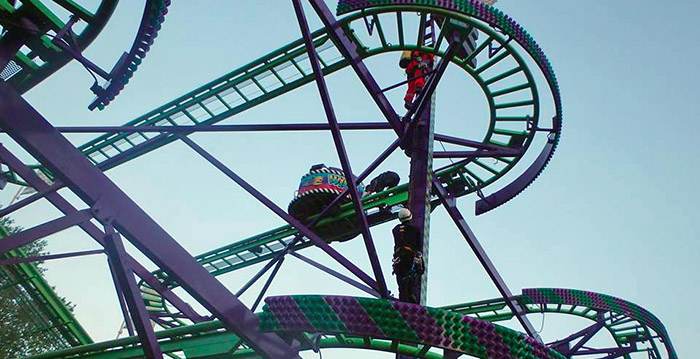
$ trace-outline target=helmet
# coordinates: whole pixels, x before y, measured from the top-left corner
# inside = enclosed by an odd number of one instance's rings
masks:
[[[412,219],[412,215],[410,211],[411,210],[405,209],[407,208],[402,208],[398,213],[398,217],[401,222],[406,222],[411,220]]]

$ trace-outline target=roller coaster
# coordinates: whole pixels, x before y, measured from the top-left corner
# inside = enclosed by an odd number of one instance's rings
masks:
[[[456,199],[476,197],[475,214],[482,215],[513,199],[537,179],[553,156],[561,136],[563,113],[558,83],[548,59],[533,38],[510,17],[493,6],[476,0],[340,0],[335,15],[322,0],[307,0],[324,27],[311,32],[300,0],[292,0],[302,37],[120,126],[55,127],[20,96],[74,59],[96,78],[90,89],[95,96],[88,108],[101,110],[114,101],[138,69],[159,33],[170,6],[170,0],[146,0],[134,44],[106,72],[81,53],[100,34],[117,5],[117,0],[102,0],[98,5],[82,6],[75,1],[0,0],[0,128],[40,163],[27,165],[1,144],[2,182],[20,186],[22,197],[0,211],[2,217],[45,199],[62,212],[64,216],[13,235],[0,229],[0,287],[18,296],[34,322],[36,335],[52,338],[56,350],[28,358],[298,358],[299,352],[329,348],[362,349],[394,353],[401,358],[616,358],[678,359],[662,321],[642,307],[614,296],[574,289],[532,288],[513,294],[457,208]],[[288,224],[194,257],[103,174],[107,171],[176,141],[184,143]],[[319,213],[302,220],[293,217],[188,136],[193,133],[238,131],[331,131],[346,182],[357,185],[370,176],[392,153],[403,149],[410,162],[410,182],[364,196],[352,184]],[[399,302],[388,291],[369,228],[395,220],[397,209],[410,207],[425,238],[424,254],[428,255],[430,212],[443,207],[500,292],[502,297],[438,308],[425,306],[427,283],[420,285],[420,303]],[[107,255],[129,337],[96,344],[40,274],[34,262],[98,253]],[[489,119],[484,138],[467,138],[435,131],[435,91],[448,66],[463,71],[481,90],[488,106]],[[385,94],[407,83],[403,80],[381,87],[363,61],[368,58],[416,50],[432,53],[438,61],[425,77],[426,85],[404,114],[398,114]],[[310,83],[316,83],[328,123],[218,124]],[[264,296],[286,256],[293,256],[346,282],[370,297],[322,295]],[[344,69],[353,70],[384,117],[382,122],[338,123],[325,78]],[[392,130],[397,137],[362,173],[352,171],[341,133],[353,130]],[[100,244],[105,250],[28,257],[19,247],[76,225]],[[527,314],[570,316],[591,321],[586,328],[554,338],[541,338],[528,319]],[[362,237],[373,273],[366,273],[331,244]],[[265,262],[258,272],[235,294],[215,277]],[[349,277],[301,254],[308,247],[318,247],[350,273]],[[271,273],[251,308],[237,298],[267,273]],[[152,273],[125,251],[123,237],[160,268]],[[64,133],[105,133],[77,148],[65,139]],[[201,314],[174,291],[177,287],[185,290],[209,313]],[[67,188],[88,206],[79,210],[57,192]],[[522,326],[522,332],[497,324],[514,319]],[[601,332],[609,334],[607,346],[590,340]],[[452,146],[436,151],[434,142]],[[253,313],[263,301],[262,312]]]

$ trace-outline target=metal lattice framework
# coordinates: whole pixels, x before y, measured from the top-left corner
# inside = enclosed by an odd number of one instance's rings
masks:
[[[0,0],[0,22],[7,31],[0,40],[0,67],[4,69],[0,86],[0,123],[6,132],[41,164],[26,165],[0,144],[0,159],[7,168],[2,177],[12,183],[34,189],[34,193],[0,211],[2,217],[44,198],[58,208],[65,216],[0,240],[1,265],[6,278],[13,278],[37,314],[39,331],[56,336],[57,348],[73,346],[32,358],[233,357],[296,358],[299,351],[326,348],[359,348],[393,352],[401,357],[454,358],[465,355],[483,358],[569,358],[581,356],[634,358],[639,352],[654,358],[678,358],[662,322],[641,307],[617,298],[589,292],[558,289],[526,289],[520,296],[512,293],[458,210],[455,199],[476,193],[476,214],[487,212],[514,198],[537,178],[552,157],[560,137],[562,118],[561,96],[551,65],[538,45],[516,22],[495,8],[478,1],[438,0],[340,0],[336,19],[322,0],[308,0],[325,27],[311,33],[300,0],[292,0],[302,38],[200,87],[122,126],[53,127],[19,95],[73,58],[109,82],[91,87],[97,98],[89,107],[103,109],[125,87],[156,37],[171,2],[162,0],[146,1],[140,27],[133,44],[108,74],[79,54],[100,31],[117,3],[104,0],[93,15],[71,1],[55,1],[76,16],[58,22],[40,1],[26,1],[19,5]],[[286,225],[193,257],[102,173],[107,170],[178,140],[184,143],[285,221]],[[345,177],[361,183],[395,150],[402,148],[411,160],[411,182],[363,198],[352,185],[321,213],[301,223],[187,136],[192,133],[237,131],[330,131]],[[430,212],[440,205],[446,210],[503,297],[438,309],[391,300],[369,227],[393,220],[396,207],[410,208],[423,235],[427,258]],[[107,255],[130,338],[94,344],[40,276],[21,278],[18,271],[37,270],[30,262],[99,253]],[[470,139],[435,131],[434,92],[449,65],[463,71],[481,89],[489,107],[489,122],[484,137]],[[385,94],[406,82],[380,87],[363,61],[370,57],[407,50],[431,52],[439,59],[426,78],[426,86],[405,114],[398,114]],[[266,298],[262,314],[253,314],[289,254],[344,281],[376,298],[296,296]],[[328,124],[216,124],[314,81],[318,87]],[[338,123],[324,77],[348,67],[355,72],[384,117],[383,122]],[[103,246],[104,250],[25,258],[18,247],[75,225]],[[341,132],[349,130],[386,130],[395,132],[397,139],[359,174],[351,169]],[[566,314],[592,320],[593,325],[548,343],[541,339],[526,316],[531,313]],[[349,240],[361,236],[373,271],[366,273],[331,246],[330,242]],[[215,277],[260,263],[266,263],[236,294],[222,285]],[[351,276],[332,270],[300,254],[301,249],[317,246],[338,262]],[[247,307],[237,298],[266,273],[271,273],[252,307]],[[160,268],[152,274],[125,251],[122,236]],[[102,132],[102,136],[76,148],[63,137],[63,133]],[[605,327],[616,345],[592,348],[588,341]],[[172,290],[181,286],[209,312],[201,315]],[[89,207],[79,211],[55,191],[67,187]],[[524,334],[492,323],[514,318],[521,324]],[[77,38],[72,28],[79,19],[89,24]],[[435,151],[433,141],[451,144],[452,150]],[[27,63],[38,55],[46,63],[38,69]],[[524,160],[527,150],[541,151],[530,163]],[[53,56],[46,56],[41,47],[53,43]],[[434,169],[433,160],[449,159],[449,163]],[[417,289],[424,305],[426,284]],[[338,204],[348,194],[352,203]],[[19,50],[25,45],[33,50],[28,54]],[[149,322],[155,322],[162,330],[154,331]]]

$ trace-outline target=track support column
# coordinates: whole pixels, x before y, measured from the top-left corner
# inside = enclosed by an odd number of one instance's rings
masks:
[[[413,216],[412,224],[421,232],[422,252],[425,265],[425,271],[421,278],[420,285],[413,289],[418,304],[425,305],[427,298],[427,285],[429,248],[430,214],[431,210],[430,197],[432,186],[433,139],[434,135],[434,94],[427,102],[422,111],[418,114],[409,150],[411,159],[410,166],[410,183],[408,207]]]
[[[150,322],[149,316],[139,292],[134,276],[134,274],[126,259],[126,251],[119,235],[110,224],[105,226],[105,249],[108,254],[112,274],[114,275],[115,287],[123,292],[117,294],[124,297],[133,323],[141,342],[145,357],[149,359],[162,359],[163,355]],[[129,318],[125,318],[128,324]]]

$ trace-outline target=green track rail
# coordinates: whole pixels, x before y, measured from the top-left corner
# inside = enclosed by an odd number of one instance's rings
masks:
[[[435,7],[415,6],[387,6],[349,15],[340,21],[358,47],[363,58],[385,53],[419,48],[417,36],[408,37],[410,17],[442,16],[447,23],[460,24],[465,32],[477,29],[481,41],[473,54],[466,58],[453,58],[452,62],[464,70],[479,85],[488,101],[491,121],[482,143],[506,147],[524,135],[523,153],[533,141],[540,114],[540,92],[558,93],[556,87],[545,90],[536,82],[523,57],[522,50],[509,41],[506,36],[479,20],[464,14]],[[300,39],[219,78],[128,123],[129,126],[212,125],[313,81],[303,41]],[[287,225],[224,247],[211,251],[197,257],[201,264],[214,275],[220,275],[270,259],[290,242],[297,232]],[[91,161],[105,170],[126,162],[176,140],[174,136],[143,133],[121,133],[101,136],[81,146],[81,150]],[[450,167],[437,173],[438,179],[458,197],[480,190],[493,183],[513,168],[521,156],[499,157],[498,165],[478,159]],[[371,212],[370,223],[376,225],[393,219],[392,215],[380,212],[380,208],[388,208],[405,204],[408,198],[407,185],[364,198],[364,209]],[[324,73],[331,74],[350,65],[340,54],[325,30],[318,30],[313,35]],[[328,240],[342,240],[354,237],[355,233],[332,233],[331,228],[348,223],[355,213],[348,204],[338,216],[321,221],[315,229]],[[174,326],[187,324],[175,316],[168,316],[169,308],[153,289],[142,283],[142,295],[150,311],[163,315],[162,319]],[[493,57],[474,69],[472,60],[494,43],[502,47]],[[422,48],[440,55],[445,51],[444,31],[440,30],[435,48]],[[363,32],[365,15],[374,19],[377,29],[372,35]],[[156,272],[157,276],[171,287],[177,287],[164,272]],[[32,166],[51,180],[52,175],[41,166]],[[308,240],[302,240],[294,249],[300,249],[312,245]],[[511,63],[495,72],[488,70],[500,63]],[[534,57],[541,67],[548,66],[546,59]],[[17,183],[23,183],[11,172],[6,174]],[[506,109],[510,110],[507,116],[501,113]],[[390,43],[389,38],[398,39],[395,43]],[[513,77],[521,80],[508,83]],[[548,79],[551,86],[555,79]]]
[[[460,25],[465,32],[478,31],[480,40],[474,54],[464,58],[455,57],[450,60],[472,78],[483,91],[489,105],[490,123],[482,143],[507,148],[524,138],[522,153],[533,143],[540,123],[541,94],[546,93],[554,97],[552,113],[561,119],[561,109],[556,81],[546,58],[536,51],[534,42],[525,45],[510,41],[517,28],[494,29],[494,25],[473,17],[468,11],[447,10],[434,4],[430,6],[418,5],[384,6],[348,15],[340,21],[351,39],[357,45],[361,58],[416,48],[442,55],[446,49],[443,29],[438,36],[435,48],[419,47],[417,36],[407,36],[412,30],[408,25],[411,17],[442,16],[448,23]],[[126,124],[132,126],[213,125],[309,83],[314,79],[302,40],[297,40],[164,105]],[[220,275],[270,259],[286,245],[296,233],[290,226],[284,226],[196,257],[213,275]],[[147,132],[103,135],[81,146],[80,150],[94,163],[105,171],[177,140],[170,134],[155,135]],[[495,164],[477,159],[463,162],[437,172],[438,179],[458,197],[478,191],[493,183],[512,169],[523,155],[509,157],[498,157]],[[408,196],[406,184],[362,199],[371,224],[376,225],[394,218],[384,209],[404,204]],[[347,67],[349,62],[340,55],[326,30],[318,30],[313,35],[324,74],[331,74]],[[327,241],[346,240],[356,236],[354,232],[336,233],[330,229],[354,216],[351,205],[346,205],[337,216],[323,220],[315,228]],[[170,314],[168,307],[153,289],[142,283],[141,291],[150,311],[160,314],[173,327],[189,324]],[[476,68],[472,58],[484,55],[490,44],[500,49]],[[546,82],[536,81],[525,58],[535,62]],[[362,33],[366,16],[373,18],[377,30],[372,34]],[[178,285],[163,272],[156,272],[157,276],[172,289]],[[30,166],[51,180],[53,176],[40,165]],[[13,172],[6,172],[15,184],[25,185]],[[300,249],[312,245],[303,239],[295,249]],[[558,143],[558,131],[554,136]]]
[[[515,297],[527,312],[534,315],[539,313],[568,315],[596,321],[598,312],[603,312],[606,318],[606,328],[618,343],[623,344],[632,337],[621,335],[621,325],[636,326],[647,329],[632,339],[639,343],[638,353],[648,352],[653,358],[664,359],[678,359],[664,327],[655,325],[648,326],[649,313],[641,309],[645,314],[637,316],[625,310],[613,310],[605,305],[584,305],[577,301],[567,301],[558,296],[544,302],[538,302],[525,293],[552,293],[566,291],[582,298],[613,298],[620,303],[627,303],[628,308],[638,308],[634,304],[601,294],[567,289],[538,288],[524,290],[523,294]],[[226,331],[218,321],[212,321],[161,331],[156,333],[164,353],[174,358],[257,358],[257,355],[234,334]],[[333,348],[367,349],[405,354],[419,358],[440,359],[444,356],[432,346],[420,343],[396,340],[392,338],[367,335],[354,335],[341,333],[337,328],[327,331],[286,333],[300,341],[302,350]],[[30,357],[32,359],[83,358],[118,359],[135,358],[142,354],[137,337],[130,337],[111,341],[72,348]],[[434,309],[428,308],[428,312],[450,312],[489,322],[499,322],[511,319],[513,315],[502,298],[493,299],[455,305]],[[372,321],[386,325],[401,325],[385,310],[376,310]],[[366,302],[382,302],[369,299],[359,299]],[[319,318],[328,318],[322,314]],[[511,333],[507,330],[500,333]]]
[[[1,69],[0,79],[7,82],[20,93],[24,93],[45,79],[74,58],[52,43],[53,36],[57,34],[69,21],[71,16],[77,17],[81,21],[73,29],[80,29],[75,32],[77,45],[81,50],[86,48],[97,36],[102,30],[111,16],[119,0],[96,0],[92,1],[62,0],[47,1],[37,0],[23,0],[16,3],[22,5],[17,8],[7,0],[0,0],[0,27],[11,32],[19,26],[26,30],[22,24],[23,19],[27,19],[38,28],[38,32],[31,34],[25,39],[23,48],[18,51],[11,62],[5,69]],[[94,12],[86,8],[96,8]],[[99,3],[98,7],[93,3]]]
[[[413,6],[390,6],[366,11],[364,15],[375,17],[379,29],[370,36],[359,36],[365,21],[359,13],[345,17],[341,22],[353,34],[352,38],[360,50],[360,55],[365,58],[385,53],[418,48],[417,39],[410,41],[401,34],[408,32],[404,25],[408,20],[383,20],[413,17],[417,11],[422,17],[431,14],[439,15],[479,31],[482,42],[476,51],[485,52],[488,44],[499,44],[502,48],[491,60],[476,68],[471,67],[471,58],[453,58],[452,61],[474,79],[484,92],[489,105],[491,118],[488,130],[481,143],[506,147],[524,136],[523,153],[536,135],[540,112],[540,91],[556,93],[557,88],[545,89],[535,81],[519,49],[502,34],[480,21],[466,15],[438,8]],[[302,40],[298,40],[219,78],[126,124],[130,126],[212,125],[313,81],[313,77]],[[79,147],[90,160],[105,171],[177,140],[173,135],[142,132],[112,134],[101,136]],[[456,194],[472,193],[493,183],[513,168],[522,156],[498,157],[498,164],[478,159],[463,163],[449,171],[443,172],[440,178]],[[325,30],[318,30],[313,36],[325,75],[347,68],[349,62],[340,55]],[[440,55],[445,51],[445,42],[438,38],[438,49],[422,48]],[[514,65],[495,72],[488,70],[506,62]],[[24,184],[13,172],[6,175],[15,183]],[[382,39],[392,36],[403,40],[393,44]],[[51,174],[41,166],[31,166],[51,178]],[[552,112],[561,112],[556,108]]]

